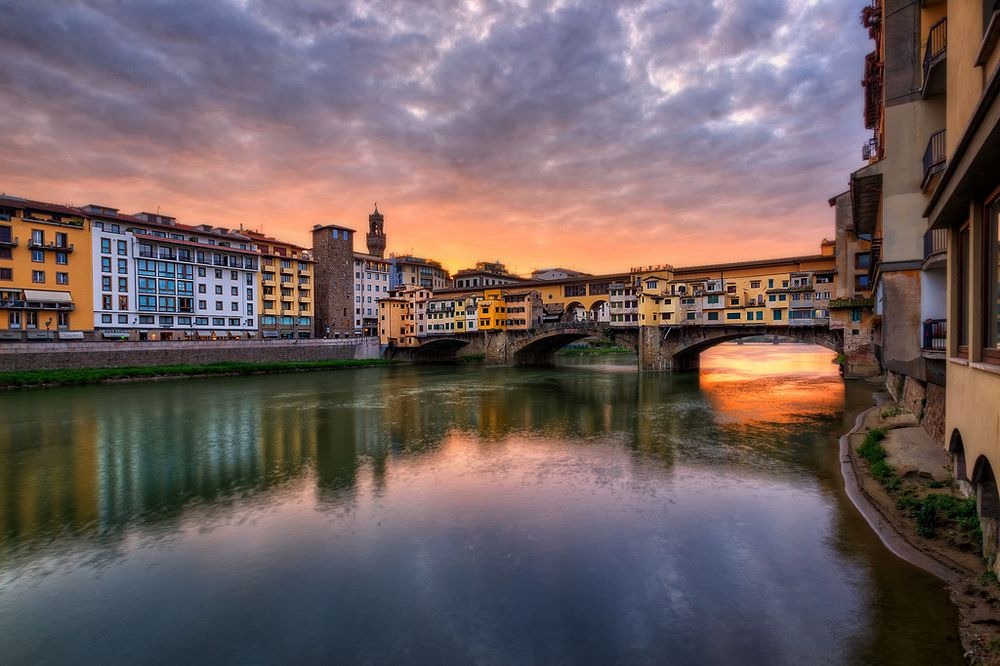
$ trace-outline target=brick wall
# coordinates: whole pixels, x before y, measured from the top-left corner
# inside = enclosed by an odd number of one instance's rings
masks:
[[[368,338],[358,341],[245,341],[237,343],[181,342],[140,343],[124,342],[19,345],[17,350],[11,345],[0,347],[0,371],[76,368],[121,367],[191,364],[197,365],[224,362],[268,362],[379,358],[379,346],[376,339]]]

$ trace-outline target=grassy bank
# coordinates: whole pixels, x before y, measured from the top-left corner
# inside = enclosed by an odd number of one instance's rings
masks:
[[[180,365],[108,368],[58,369],[0,372],[0,389],[10,389],[49,386],[64,386],[92,384],[127,380],[190,376],[259,374],[287,372],[357,368],[389,365],[388,361],[380,359],[343,359],[341,360],[272,362],[253,363],[249,362],[224,362],[202,365]]]
[[[867,463],[872,475],[896,501],[897,508],[907,513],[914,521],[917,534],[926,538],[935,538],[942,532],[956,533],[969,543],[977,544],[982,539],[977,515],[975,499],[957,497],[947,491],[946,484],[934,481],[926,482],[919,480],[909,483],[904,482],[886,459],[886,452],[882,444],[887,432],[877,427],[867,433],[857,452]],[[891,409],[883,411],[883,416],[900,413]]]

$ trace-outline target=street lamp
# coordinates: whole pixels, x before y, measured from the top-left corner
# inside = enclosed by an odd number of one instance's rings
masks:
[[[47,336],[46,334],[46,339],[49,340],[51,339],[51,333],[50,329],[52,322],[52,317],[49,317],[45,323]]]

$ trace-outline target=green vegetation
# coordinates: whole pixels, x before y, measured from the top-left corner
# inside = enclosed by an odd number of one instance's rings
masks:
[[[894,492],[900,488],[900,480],[893,468],[885,461],[886,453],[881,444],[887,434],[881,429],[872,429],[865,437],[857,452],[868,462],[871,473],[890,492]]]
[[[842,353],[838,353],[832,362],[842,366],[846,364],[846,355]]]
[[[631,351],[610,343],[603,343],[599,342],[592,346],[580,347],[571,346],[558,350],[556,354],[562,356],[582,356],[633,353]]]
[[[457,360],[461,362],[481,362],[485,361],[485,354],[469,354],[467,355],[458,356]]]
[[[936,536],[938,528],[942,526],[942,518],[953,524],[966,535],[977,540],[981,538],[975,500],[971,498],[960,498],[945,494],[931,494],[921,498],[910,496],[900,498],[897,502],[898,508],[908,511],[916,520],[918,534],[925,537],[932,538]]]
[[[982,540],[975,499],[961,498],[946,493],[932,493],[921,496],[916,495],[911,487],[896,500],[897,508],[907,512],[915,519],[917,533],[921,536],[928,538],[936,537],[940,528],[954,527],[974,542]],[[886,431],[882,429],[873,429],[867,433],[862,443],[857,449],[857,453],[866,460],[872,474],[885,488],[889,493],[894,494],[900,491],[902,483],[895,471],[886,461],[886,452],[881,443],[886,438]],[[945,484],[932,480],[927,486],[933,488],[942,488]]]
[[[344,359],[340,360],[273,362],[252,363],[248,362],[223,362],[204,365],[177,365],[115,368],[94,368],[39,370],[0,372],[0,388],[21,388],[47,386],[82,385],[122,380],[185,376],[252,374],[355,368],[389,365],[389,361],[378,359]]]
[[[897,416],[905,412],[904,408],[898,405],[893,405],[884,409],[880,413],[882,418],[889,418]]]

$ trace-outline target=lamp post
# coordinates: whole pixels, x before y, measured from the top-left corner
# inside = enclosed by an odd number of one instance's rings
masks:
[[[51,340],[51,330],[50,330],[52,322],[52,318],[50,316],[45,323],[46,329],[46,338],[47,340]]]

